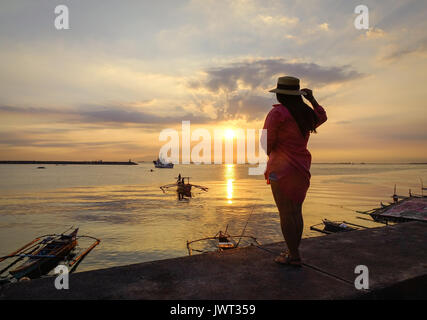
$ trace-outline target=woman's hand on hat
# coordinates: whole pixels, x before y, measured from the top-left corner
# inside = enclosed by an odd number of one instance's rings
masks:
[[[319,105],[315,98],[314,98],[312,90],[307,88],[302,89],[300,90],[306,94],[304,95],[303,95],[312,105],[315,109]]]
[[[314,98],[313,95],[313,90],[306,88],[300,90],[305,93],[303,96],[305,98],[309,101],[313,99]]]
[[[309,101],[312,102],[310,101],[314,100],[313,91],[311,89],[305,88],[300,90],[305,93],[304,98],[305,98]]]

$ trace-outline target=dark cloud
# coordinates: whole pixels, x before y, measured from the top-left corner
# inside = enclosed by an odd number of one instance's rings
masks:
[[[80,116],[83,120],[91,123],[102,122],[136,123],[139,124],[172,124],[186,120],[202,123],[209,121],[210,119],[204,116],[197,116],[187,112],[185,113],[173,116],[168,114],[166,115],[159,115],[148,113],[142,111],[120,106],[110,106],[106,107],[93,107],[88,110],[80,112]]]
[[[267,97],[248,95],[250,96],[235,96],[229,100],[229,104],[225,118],[228,116],[229,118],[243,117],[250,121],[264,118],[272,106],[272,102],[271,98]]]
[[[64,117],[65,122],[70,123],[110,124],[123,124],[156,125],[160,124],[167,125],[171,125],[179,123],[184,120],[188,120],[195,123],[207,123],[214,120],[202,114],[196,115],[185,111],[182,107],[178,106],[171,109],[171,113],[175,113],[175,115],[168,114],[162,115],[150,113],[127,106],[97,106],[89,105],[73,109],[63,110],[44,108],[0,106],[0,112],[28,114],[49,115]]]
[[[52,114],[63,114],[68,112],[64,110],[36,107],[19,107],[2,105],[0,107],[0,112],[12,113],[31,114],[41,114],[45,115]]]
[[[99,141],[93,142],[89,141],[85,142],[63,141],[63,139],[57,139],[48,134],[48,130],[46,130],[45,134],[39,135],[35,135],[33,130],[27,130],[23,132],[1,132],[0,137],[0,146],[23,147],[52,148],[76,148],[81,149],[110,148],[115,147],[113,148],[134,149],[139,148],[142,146],[131,142],[130,144],[127,140],[110,142],[108,141]]]
[[[266,90],[274,86],[279,75],[293,75],[301,78],[304,86],[312,85],[317,87],[329,84],[348,81],[364,76],[349,66],[326,67],[315,63],[304,63],[290,62],[284,59],[260,59],[258,60],[235,63],[222,67],[213,68],[206,70],[206,79],[193,81],[187,84],[191,88],[204,87],[213,94],[211,98],[216,107],[215,114],[210,116],[204,113],[204,100],[199,101],[199,110],[197,114],[190,112],[183,106],[177,106],[167,109],[156,106],[149,107],[154,112],[146,112],[147,108],[142,109],[126,105],[82,105],[76,108],[70,109],[27,107],[22,109],[10,106],[0,106],[0,112],[8,112],[55,116],[65,123],[73,123],[99,125],[116,127],[121,125],[134,126],[140,126],[145,128],[156,127],[160,125],[176,125],[185,120],[200,124],[218,121],[243,118],[249,120],[262,119],[271,107],[274,102]],[[221,88],[227,92],[226,100],[216,94]],[[240,84],[244,84],[245,90],[238,89]],[[265,91],[265,96],[260,95],[258,91]],[[169,110],[162,114],[158,110]]]
[[[354,70],[349,65],[328,67],[314,63],[292,62],[281,58],[277,59],[263,59],[233,63],[229,65],[205,70],[206,78],[202,80],[193,80],[187,84],[192,89],[203,88],[214,94],[224,91],[226,94],[226,101],[223,102],[224,106],[217,109],[217,119],[223,120],[240,118],[244,118],[250,120],[262,119],[275,101],[268,92],[269,89],[275,86],[278,76],[287,75],[292,75],[300,78],[302,82],[302,86],[310,86],[319,87],[334,83],[346,82],[363,77],[364,75]],[[259,96],[260,91],[265,92],[265,96]]]
[[[237,89],[239,82],[252,90],[259,89],[266,89],[274,87],[278,76],[285,75],[290,75],[295,76],[301,79],[303,85],[314,85],[318,87],[329,84],[350,81],[362,77],[362,74],[354,70],[348,65],[327,67],[314,63],[294,62],[290,62],[285,59],[264,59],[252,61],[235,63],[228,66],[215,68],[206,70],[207,78],[203,81],[193,81],[188,85],[193,88],[203,87],[215,93],[221,89],[228,91],[233,91]]]

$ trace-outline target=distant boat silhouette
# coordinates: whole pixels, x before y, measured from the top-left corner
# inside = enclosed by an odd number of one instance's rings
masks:
[[[42,167],[37,167],[37,169],[45,169],[45,167],[41,166]]]
[[[163,159],[158,158],[157,160],[153,161],[154,164],[156,168],[173,168],[174,164],[170,162],[171,163],[165,163]]]

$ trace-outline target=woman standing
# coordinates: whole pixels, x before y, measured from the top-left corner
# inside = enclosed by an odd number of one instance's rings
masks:
[[[310,89],[300,89],[299,79],[292,77],[279,77],[276,89],[269,91],[276,93],[279,104],[273,105],[273,109],[267,115],[264,126],[267,131],[267,154],[269,158],[265,175],[267,182],[271,187],[274,199],[280,214],[281,227],[288,249],[275,259],[277,263],[297,266],[301,266],[301,258],[299,252],[299,245],[301,240],[303,228],[302,205],[310,184],[310,177],[311,155],[307,148],[310,132],[316,132],[316,128],[327,120],[326,112],[317,102]],[[302,95],[310,102],[313,108],[304,103]]]

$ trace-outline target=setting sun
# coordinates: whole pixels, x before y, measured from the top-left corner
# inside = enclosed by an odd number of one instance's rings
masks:
[[[229,128],[227,129],[226,129],[224,133],[224,137],[227,139],[233,139],[236,135],[233,129]]]

